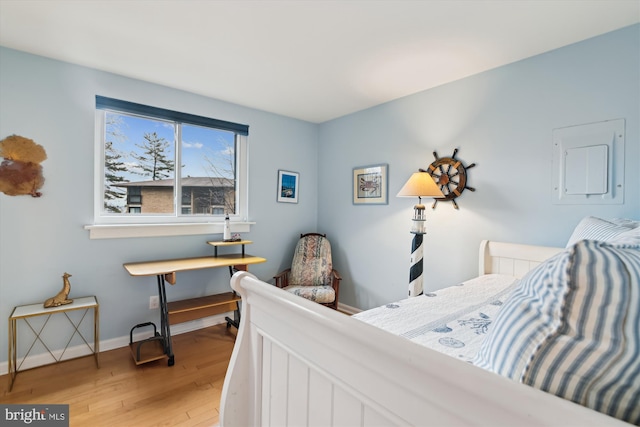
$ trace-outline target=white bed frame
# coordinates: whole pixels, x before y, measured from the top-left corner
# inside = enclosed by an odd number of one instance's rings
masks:
[[[356,319],[293,295],[259,280],[248,272],[238,272],[231,279],[232,288],[242,296],[243,316],[223,387],[220,422],[225,427],[272,426],[450,426],[515,426],[538,425],[577,426],[630,426],[626,423],[568,401],[488,372],[379,329]],[[562,249],[483,241],[480,247],[479,274],[496,273],[512,274],[519,277]]]

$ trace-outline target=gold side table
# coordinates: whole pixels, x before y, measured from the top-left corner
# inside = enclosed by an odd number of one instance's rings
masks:
[[[44,308],[42,303],[14,307],[9,320],[8,350],[9,378],[9,391],[11,391],[18,371],[38,340],[44,346],[56,363],[61,361],[73,338],[77,334],[91,351],[95,359],[96,365],[99,369],[99,305],[96,296],[75,298],[72,303],[56,307]],[[73,329],[73,333],[67,342],[60,356],[56,357],[42,339],[41,335],[45,329],[50,318],[55,314],[64,314]],[[36,336],[31,343],[27,352],[18,365],[17,356],[17,321],[22,319]],[[79,329],[82,323],[91,309],[93,309],[94,326],[93,331],[94,335],[93,348],[88,342]],[[47,316],[42,327],[34,328],[28,319],[37,316]],[[67,313],[75,310],[85,310],[77,324],[71,319]],[[64,359],[69,361],[75,357]]]

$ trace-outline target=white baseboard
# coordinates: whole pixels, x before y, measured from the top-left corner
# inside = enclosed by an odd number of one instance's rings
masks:
[[[233,312],[228,312],[188,322],[181,323],[171,326],[171,335],[173,336],[201,329],[220,324],[226,323],[225,317],[229,317],[233,318]],[[49,364],[56,362],[51,355],[47,352],[34,355],[29,355],[23,362],[22,359],[17,360],[17,364],[20,372],[21,371]],[[129,334],[106,340],[99,341],[99,350],[102,352],[129,346]],[[62,361],[92,354],[92,351],[84,344],[67,348],[64,352],[64,358]],[[133,338],[136,341],[149,337],[151,328],[147,329],[143,329],[138,333],[134,333]],[[4,375],[8,373],[8,361],[0,362],[0,375]],[[63,352],[63,349],[52,350],[53,355],[58,359]],[[158,329],[161,326],[157,324]],[[88,344],[93,345],[91,341]]]
[[[338,310],[344,313],[351,315],[356,314],[362,311],[362,310],[339,302],[338,305]]]

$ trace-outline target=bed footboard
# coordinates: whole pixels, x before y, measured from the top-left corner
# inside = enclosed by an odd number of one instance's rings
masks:
[[[238,272],[231,278],[231,286],[242,296],[243,316],[223,387],[220,421],[224,427],[270,426],[360,426],[457,425],[464,426],[537,425],[624,426],[628,424],[543,392],[498,376],[383,331],[356,319],[293,295],[259,280],[248,272]]]

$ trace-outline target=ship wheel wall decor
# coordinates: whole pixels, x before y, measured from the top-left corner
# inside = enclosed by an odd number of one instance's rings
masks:
[[[440,188],[444,196],[435,198],[432,207],[434,209],[439,201],[451,201],[455,209],[459,209],[458,205],[455,199],[460,196],[465,189],[475,192],[475,188],[467,186],[467,170],[475,166],[475,162],[465,167],[461,160],[455,159],[458,149],[455,149],[451,157],[441,157],[440,159],[435,151],[433,153],[435,161],[429,165],[427,170],[419,169],[423,172],[429,173]]]

